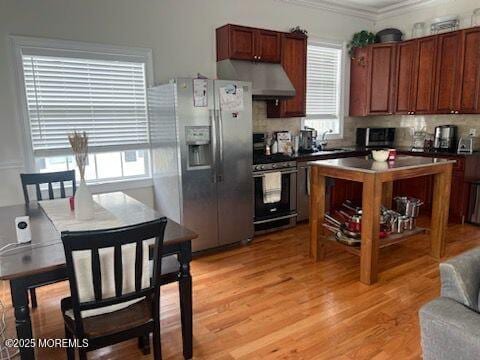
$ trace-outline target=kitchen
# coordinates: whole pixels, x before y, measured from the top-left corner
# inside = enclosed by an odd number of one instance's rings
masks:
[[[268,0],[159,1],[86,2],[46,0],[44,5],[28,0],[18,3],[7,0],[0,16],[0,35],[7,39],[1,46],[0,77],[6,85],[0,92],[0,173],[5,184],[0,189],[0,222],[4,231],[1,246],[10,246],[12,216],[23,211],[24,193],[18,176],[27,172],[71,171],[73,160],[60,149],[49,149],[35,140],[50,135],[48,122],[31,138],[27,133],[37,131],[32,119],[51,105],[41,87],[35,88],[37,79],[47,80],[42,67],[43,57],[85,55],[85,63],[101,73],[104,61],[121,81],[135,81],[114,95],[112,103],[132,91],[133,114],[114,112],[115,121],[127,121],[121,126],[104,129],[112,143],[98,143],[93,125],[90,129],[93,143],[87,167],[87,183],[95,202],[118,219],[108,218],[107,224],[128,224],[162,215],[168,218],[165,255],[176,254],[179,268],[162,286],[159,318],[163,358],[374,358],[433,358],[420,342],[424,332],[423,306],[439,295],[443,277],[438,264],[480,245],[477,183],[480,179],[478,120],[480,109],[480,33],[475,0],[444,2],[373,0],[367,5],[353,1],[340,5],[325,1]],[[65,302],[59,299],[70,294],[60,238],[58,216],[44,203],[40,227],[57,240],[43,246],[0,253],[0,314],[6,309],[6,338],[64,338]],[[143,358],[158,357],[156,338],[140,337],[88,353],[88,358]],[[65,348],[21,348],[20,358],[64,358]],[[367,35],[367,42],[351,47],[357,37]],[[42,279],[32,273],[40,264],[45,272]],[[39,223],[32,211],[33,238]],[[373,39],[385,29],[388,40]],[[122,71],[131,72],[133,80],[124,78]],[[95,297],[102,284],[94,283]],[[49,188],[37,191],[48,197]],[[0,360],[6,348],[0,343]],[[444,28],[435,30],[435,20]],[[69,112],[64,118],[79,116]]]

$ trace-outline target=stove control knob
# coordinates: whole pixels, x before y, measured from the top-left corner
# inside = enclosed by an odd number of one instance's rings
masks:
[[[272,168],[274,169],[278,166],[276,164],[272,164]]]
[[[262,165],[257,165],[256,168],[258,170],[263,170],[264,168],[264,166]]]

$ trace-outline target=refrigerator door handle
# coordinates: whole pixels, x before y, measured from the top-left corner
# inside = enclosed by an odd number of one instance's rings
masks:
[[[211,127],[211,154],[212,158],[211,167],[211,179],[212,183],[216,183],[217,181],[217,170],[216,165],[217,167],[217,128],[216,123],[215,110],[209,110],[209,115]]]
[[[222,182],[223,180],[223,167],[224,155],[223,150],[224,152],[223,143],[223,122],[222,117],[221,110],[216,110],[217,117],[218,123],[218,128],[219,150],[219,162],[218,173],[217,178],[218,176],[218,182]]]

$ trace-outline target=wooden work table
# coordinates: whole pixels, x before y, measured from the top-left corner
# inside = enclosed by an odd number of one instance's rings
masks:
[[[360,281],[366,284],[372,284],[376,282],[378,277],[378,261],[380,248],[398,243],[413,235],[426,230],[418,229],[401,234],[392,235],[384,239],[379,239],[381,204],[391,209],[393,181],[429,175],[434,175],[433,200],[431,222],[431,255],[436,259],[440,259],[445,253],[445,231],[448,220],[451,178],[454,160],[406,156],[398,156],[395,162],[377,162],[365,157],[352,157],[339,159],[308,162],[311,167],[310,240],[310,254],[317,262],[325,257],[325,246],[330,245],[341,247],[353,254],[360,256]],[[323,226],[325,210],[325,181],[326,177],[355,181],[363,183],[362,198],[362,217],[361,246],[356,248],[339,243],[335,239],[324,234]]]

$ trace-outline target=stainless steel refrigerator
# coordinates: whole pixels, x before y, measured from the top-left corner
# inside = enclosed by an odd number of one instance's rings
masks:
[[[155,200],[155,205],[158,211],[199,234],[199,238],[192,242],[193,251],[199,251],[249,240],[253,235],[252,135],[252,100],[250,83],[220,80],[202,80],[187,78],[176,78],[169,83],[151,88],[148,97],[152,151],[152,163]],[[234,90],[241,89],[243,105],[226,111],[225,97],[220,98],[220,91],[225,94],[225,89]]]

